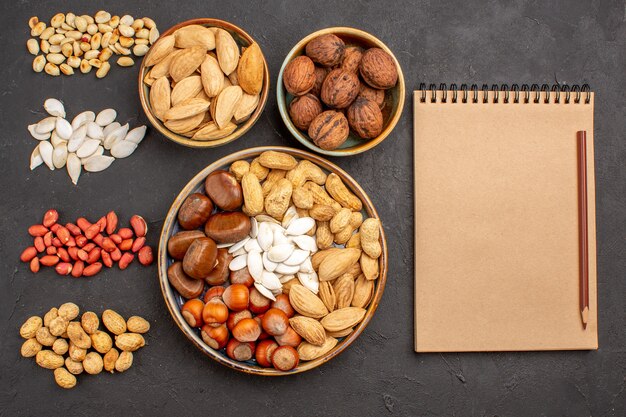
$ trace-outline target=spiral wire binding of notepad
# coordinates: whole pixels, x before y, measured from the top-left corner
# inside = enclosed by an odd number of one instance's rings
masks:
[[[493,92],[492,103],[499,103],[502,94],[504,103],[508,103],[511,98],[513,103],[550,103],[560,104],[562,98],[565,104],[569,104],[572,99],[574,103],[579,104],[584,95],[583,104],[589,104],[591,97],[590,86],[586,84],[569,86],[556,84],[552,85],[544,84],[541,87],[537,84],[522,84],[520,88],[519,84],[506,85],[493,84],[490,89],[486,83],[479,89],[477,84],[473,84],[468,88],[468,84],[462,84],[459,89],[453,82],[448,89],[447,84],[443,83],[437,88],[436,84],[430,84],[427,89],[425,83],[421,83],[419,87],[421,94],[420,101],[425,102],[430,91],[430,103],[436,103],[438,98],[440,103],[448,103],[448,93],[451,93],[450,102],[458,103],[459,95],[462,103],[479,103],[479,92],[482,92],[482,103],[489,103],[489,93]],[[437,91],[442,92],[439,96]]]

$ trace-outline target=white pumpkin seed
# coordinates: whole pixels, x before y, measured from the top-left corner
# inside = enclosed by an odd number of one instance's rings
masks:
[[[119,141],[112,146],[110,151],[112,156],[119,159],[121,158],[125,158],[129,156],[134,152],[137,147],[137,145],[131,142],[127,141]]]
[[[240,255],[235,257],[230,263],[228,268],[232,271],[237,271],[242,269],[246,267],[246,265],[247,255],[243,254],[245,255]]]
[[[64,118],[66,117],[66,113],[62,102],[54,98],[47,98],[44,103],[44,109],[52,116]]]
[[[103,110],[96,116],[95,123],[102,127],[104,127],[110,124],[116,120],[117,114],[115,110],[110,108],[109,109],[105,109]]]
[[[263,251],[267,251],[271,248],[273,240],[273,233],[270,227],[270,223],[266,222],[259,223],[257,240]]]
[[[255,282],[254,285],[257,290],[264,296],[267,298],[271,299],[272,301],[276,301],[276,299],[273,293],[269,290],[259,283]]]
[[[62,168],[66,163],[68,154],[67,145],[66,143],[63,143],[58,146],[54,147],[53,153],[52,155],[53,165],[58,169]]]
[[[315,272],[309,273],[298,272],[297,277],[299,281],[304,287],[308,289],[315,294],[317,294],[319,290],[319,280]]]
[[[39,150],[39,146],[36,146],[31,154],[30,161],[30,169],[33,170],[39,166],[43,163],[43,159],[42,158]]]
[[[57,131],[52,131],[50,139],[51,144],[56,148],[58,146],[62,143],[68,144],[67,143],[67,141],[60,138],[56,132]]]
[[[91,122],[87,122],[87,136],[94,139],[100,140],[104,140],[103,130],[101,126],[97,123],[95,121]]]
[[[274,226],[273,237],[273,241],[272,245],[275,246],[279,245],[288,244],[290,243],[287,237],[285,237],[284,233],[285,231],[280,226],[276,226],[275,228]]]
[[[248,269],[250,274],[256,282],[260,282],[262,277],[263,269],[263,265],[261,253],[257,251],[253,251],[248,253],[247,262]]]
[[[256,239],[249,239],[246,243],[244,247],[244,248],[247,252],[256,251],[261,252],[262,250]]]
[[[272,247],[268,253],[268,257],[270,261],[278,263],[282,262],[286,260],[290,257],[294,250],[294,246],[289,243],[284,243]]]
[[[129,127],[128,123],[116,129],[107,135],[103,143],[104,147],[108,150],[112,148],[113,145],[119,141],[122,141],[127,134]]]
[[[314,253],[318,250],[316,242],[314,238],[310,236],[306,235],[299,235],[292,238],[293,242],[301,249]]]
[[[37,133],[35,129],[36,129],[37,124],[32,124],[27,127],[27,128],[30,133],[32,137],[40,141],[49,139],[51,135],[51,133],[50,132],[43,134]]]
[[[235,257],[242,255],[245,255],[247,253],[244,248],[240,248],[240,249],[236,251],[231,254],[234,258]]]
[[[292,220],[296,219],[299,217],[296,210],[295,206],[291,205],[287,210],[283,216],[282,225],[283,228],[287,229],[290,224]]]
[[[103,170],[109,167],[113,162],[115,158],[108,156],[100,155],[96,155],[98,156],[91,157],[84,165],[85,170],[91,172],[98,172]]]
[[[76,129],[86,123],[95,120],[95,113],[92,111],[85,111],[81,113],[80,113],[74,117],[71,124],[73,129]]]
[[[275,273],[282,274],[294,274],[298,272],[299,270],[299,266],[290,266],[286,265],[283,263],[279,263],[275,269]]]
[[[272,272],[266,271],[264,271],[262,275],[261,284],[270,291],[275,290],[282,288],[282,285],[279,280],[276,274]]]
[[[35,127],[35,131],[39,134],[44,134],[52,132],[55,128],[57,120],[57,117],[54,117],[50,116],[52,117],[47,117],[38,122]]]
[[[100,141],[96,139],[87,138],[77,150],[76,153],[79,158],[86,158],[94,154],[100,144]]]
[[[298,266],[302,264],[309,257],[310,253],[311,252],[299,249],[295,249],[289,257],[284,262],[285,265],[292,266]]]
[[[242,240],[236,243],[229,248],[228,253],[233,253],[244,247],[245,245],[250,239],[251,238],[247,237]]]
[[[232,243],[219,243],[221,244],[217,244],[216,246],[218,249],[223,248],[228,248],[234,244]]]
[[[103,134],[105,138],[112,132],[122,126],[121,125],[119,122],[113,122],[104,127],[103,130]]]
[[[80,176],[82,168],[81,161],[75,153],[70,153],[67,157],[67,171],[74,185],[76,185]]]
[[[52,159],[53,147],[50,142],[46,141],[42,141],[38,146],[39,150],[39,152],[43,161],[48,167],[50,170],[54,170],[54,165]]]
[[[301,272],[310,273],[314,271],[314,269],[312,265],[311,258],[309,258],[305,260],[300,266],[299,272]]]
[[[255,240],[258,234],[258,223],[256,219],[256,218],[253,217],[249,220],[251,220],[251,227],[250,236]]]
[[[57,118],[56,123],[55,129],[60,138],[67,140],[72,136],[73,130],[70,123],[66,120],[62,118]]]
[[[315,220],[310,217],[302,217],[304,218],[299,218],[292,221],[286,231],[286,235],[304,235],[313,228],[315,224]]]
[[[133,129],[129,132],[128,133],[124,139],[126,141],[132,142],[138,145],[143,139],[145,135],[147,127],[143,125]]]
[[[270,272],[274,272],[276,269],[278,265],[278,263],[273,262],[269,260],[268,256],[268,252],[264,252],[262,256],[262,260],[264,268]]]

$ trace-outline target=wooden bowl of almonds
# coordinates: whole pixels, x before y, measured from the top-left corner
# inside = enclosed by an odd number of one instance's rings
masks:
[[[269,74],[264,56],[259,46],[249,34],[231,23],[217,19],[203,18],[182,22],[163,33],[143,59],[139,73],[139,95],[143,109],[153,126],[170,140],[189,147],[208,148],[223,145],[240,137],[252,127],[261,115],[267,99],[269,87]]]
[[[343,170],[325,159],[304,151],[282,147],[259,147],[236,152],[213,163],[197,174],[177,196],[166,217],[160,239],[158,257],[160,284],[166,305],[179,328],[196,347],[216,361],[241,372],[270,376],[288,375],[313,369],[341,353],[362,333],[374,314],[382,296],[387,278],[388,259],[385,235],[375,208],[364,190]]]

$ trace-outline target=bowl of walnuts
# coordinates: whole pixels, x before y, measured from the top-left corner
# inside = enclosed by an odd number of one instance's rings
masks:
[[[331,27],[312,33],[296,44],[286,57],[281,68],[277,85],[277,97],[281,116],[288,129],[298,141],[315,152],[333,156],[348,156],[363,152],[376,146],[388,136],[397,124],[401,115],[405,97],[405,86],[402,71],[397,60],[389,48],[381,41],[369,33],[349,27]]]

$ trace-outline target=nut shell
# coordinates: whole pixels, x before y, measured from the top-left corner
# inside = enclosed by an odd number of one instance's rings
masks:
[[[251,222],[248,216],[241,212],[224,212],[220,213],[216,213],[210,217],[205,226],[205,234],[219,243],[234,243],[239,241],[246,237],[249,233],[251,228]]]
[[[351,72],[358,73],[360,64],[362,57],[363,53],[363,49],[356,46],[346,47],[343,60],[340,67],[346,71]]]
[[[345,43],[340,38],[333,34],[325,34],[315,38],[308,43],[306,47],[306,55],[312,59],[315,62],[321,65],[329,67],[337,65],[341,63],[343,59],[345,50]]]
[[[362,97],[367,99],[376,103],[381,110],[385,107],[385,90],[376,89],[371,87],[364,83],[360,83],[360,89],[359,93],[357,97]]]
[[[322,85],[320,97],[325,104],[332,108],[340,109],[348,107],[358,95],[360,83],[357,75],[342,69],[335,69],[327,75]]]
[[[330,71],[330,69],[325,67],[315,66],[315,82],[314,86],[311,90],[310,93],[314,95],[319,97],[321,90],[322,85],[326,77]]]
[[[193,241],[186,253],[183,260],[183,269],[186,274],[193,278],[200,280],[204,279],[213,270],[217,256],[217,248],[214,240],[208,237],[200,238]]]
[[[350,128],[360,137],[364,139],[371,139],[377,137],[382,132],[383,126],[383,118],[382,113],[377,104],[362,97],[358,97],[352,105],[348,108],[347,117]]]
[[[286,65],[283,75],[283,82],[286,89],[290,94],[297,95],[301,95],[305,94],[312,89],[315,83],[315,66],[312,60],[306,56],[298,56]]]
[[[206,196],[195,192],[187,197],[179,210],[177,218],[180,225],[183,229],[190,230],[196,229],[204,224],[208,219],[213,210],[213,202]]]
[[[291,102],[289,106],[289,114],[292,121],[297,128],[303,130],[307,130],[312,122],[322,111],[322,105],[318,98],[312,94],[308,93],[306,95],[295,97]]]
[[[332,150],[337,148],[343,144],[349,135],[349,127],[347,119],[341,112],[330,110],[322,113],[313,120],[308,130],[308,134],[316,145],[325,150]]]
[[[224,170],[216,170],[207,176],[205,183],[205,190],[207,194],[215,204],[215,205],[223,210],[228,211],[238,210],[241,206],[243,202],[243,195],[241,187],[234,175]]]
[[[398,78],[397,68],[393,59],[387,52],[379,48],[369,48],[363,55],[359,68],[360,73],[364,81],[373,88],[382,89],[387,89],[396,85]]]

